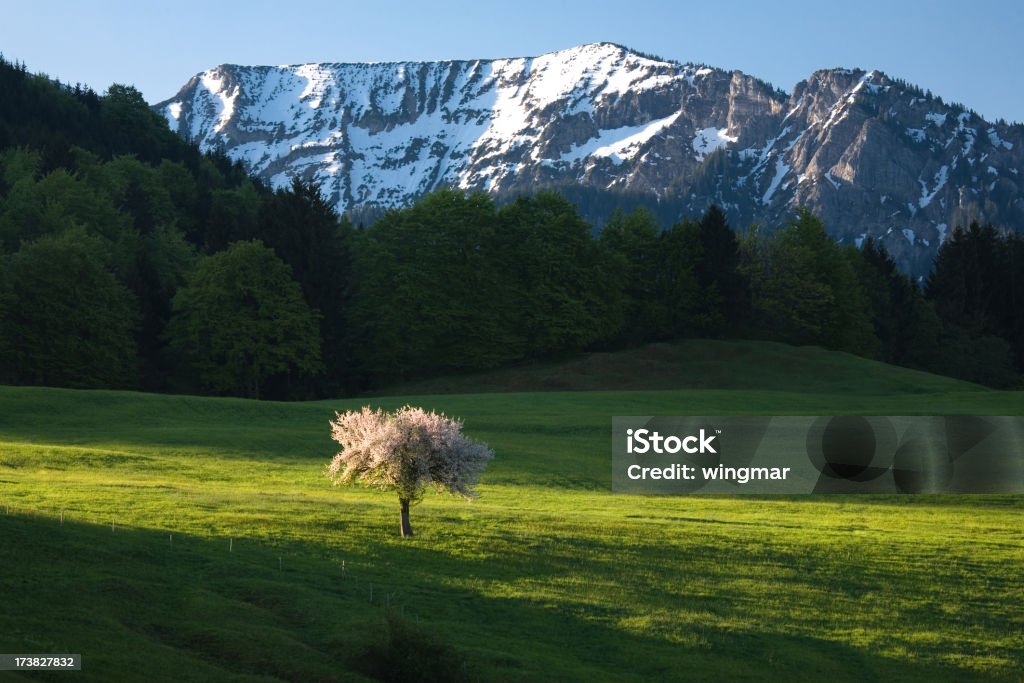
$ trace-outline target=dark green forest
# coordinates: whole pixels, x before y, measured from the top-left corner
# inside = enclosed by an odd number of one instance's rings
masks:
[[[834,349],[995,386],[1013,385],[1024,368],[1024,239],[984,225],[959,229],[943,244],[930,277],[918,284],[899,271],[885,250],[868,239],[858,248],[836,245],[817,216],[800,210],[787,225],[733,230],[718,207],[666,227],[644,207],[615,212],[605,226],[586,223],[566,193],[541,192],[499,204],[486,195],[442,190],[405,209],[388,211],[365,226],[336,215],[315,186],[300,179],[275,192],[222,155],[203,153],[171,132],[132,86],[112,85],[104,95],[27,72],[25,66],[0,60],[0,383],[298,399],[349,394],[410,379],[485,369],[522,361],[686,337],[766,339]]]

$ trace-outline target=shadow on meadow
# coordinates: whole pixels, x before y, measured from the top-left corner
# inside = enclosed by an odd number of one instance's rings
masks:
[[[430,538],[385,543],[341,561],[334,550],[308,541],[262,544],[254,540],[171,535],[161,530],[109,527],[28,515],[0,516],[0,544],[9,550],[1,584],[7,605],[0,615],[0,650],[11,652],[74,652],[83,654],[82,680],[166,680],[325,681],[348,680],[661,680],[972,680],[970,670],[885,657],[831,640],[765,628],[748,593],[729,599],[667,591],[656,575],[626,582],[637,593],[630,609],[596,601],[586,588],[574,598],[566,583],[615,571],[615,563],[602,567],[579,557],[612,556],[617,547],[557,534],[541,536],[532,544],[493,534],[494,555],[470,558],[432,547]],[[719,563],[743,557],[742,547],[724,553],[709,544],[707,570],[712,578],[729,573]],[[663,566],[673,551],[644,545],[629,562],[645,557],[655,568]],[[530,584],[530,594],[501,594],[505,582]],[[852,574],[841,592],[856,592],[869,578]],[[62,681],[61,674],[38,672],[25,679]],[[792,563],[794,558],[780,554],[763,562]]]

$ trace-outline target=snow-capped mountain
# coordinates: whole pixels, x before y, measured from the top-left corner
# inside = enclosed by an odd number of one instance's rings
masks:
[[[699,215],[712,200],[725,208],[734,226],[781,224],[797,206],[808,206],[821,215],[837,239],[853,242],[871,234],[882,239],[906,269],[922,273],[951,227],[975,218],[1024,231],[1024,126],[985,122],[978,115],[875,71],[837,69],[817,71],[787,94],[747,74],[662,60],[602,42],[529,58],[465,61],[306,65],[273,67],[220,66],[194,76],[176,96],[155,106],[173,129],[209,150],[219,148],[277,187],[295,175],[315,179],[340,211],[404,205],[444,185],[508,195],[549,187],[582,186],[599,193],[631,192],[683,215]]]

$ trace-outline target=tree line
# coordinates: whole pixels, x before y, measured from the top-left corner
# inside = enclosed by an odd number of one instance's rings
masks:
[[[836,244],[819,218],[803,209],[786,225],[735,232],[720,209],[712,205],[699,220],[683,220],[663,230],[647,208],[615,212],[597,233],[579,217],[573,204],[558,194],[545,191],[498,207],[486,196],[445,191],[429,196],[409,209],[393,211],[354,236],[349,325],[361,335],[352,356],[373,381],[390,381],[483,368],[583,349],[614,349],[685,337],[761,339],[818,346],[995,386],[1012,385],[1024,364],[1024,315],[1018,305],[1024,293],[1021,271],[1024,239],[975,224],[955,231],[941,247],[933,273],[921,284],[900,271],[883,246],[868,238],[858,247]]]
[[[437,192],[404,209],[388,211],[364,227],[338,216],[312,183],[300,180],[274,192],[221,155],[204,153],[172,133],[132,87],[112,86],[105,95],[53,81],[0,61],[0,282],[0,382],[75,387],[104,387],[294,399],[344,394],[414,378],[475,370],[588,349],[612,349],[683,337],[743,337],[817,345],[998,386],[1012,383],[1024,364],[1024,323],[1021,319],[1020,237],[975,225],[954,232],[941,248],[934,271],[922,287],[897,270],[890,256],[869,238],[859,248],[834,243],[817,217],[803,210],[787,225],[735,233],[717,207],[663,230],[650,210],[616,211],[597,231],[562,193],[542,192],[501,204],[482,193]]]

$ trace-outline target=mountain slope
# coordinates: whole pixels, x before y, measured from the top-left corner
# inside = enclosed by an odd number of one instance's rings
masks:
[[[807,205],[823,216],[836,238],[854,243],[869,234],[881,238],[906,269],[923,273],[944,236],[955,226],[974,218],[1024,230],[1024,125],[994,124],[877,71],[826,69],[797,84],[790,96],[747,74],[655,59],[610,43],[585,45],[532,58],[463,61],[249,67],[226,64],[194,76],[175,97],[155,106],[176,131],[209,149],[220,148],[277,187],[296,174],[318,180],[339,211],[401,206],[438,187],[452,186],[506,195],[569,184],[600,193],[631,193],[668,206],[674,215],[698,213],[713,201],[723,206],[735,226],[784,222],[796,206]]]

